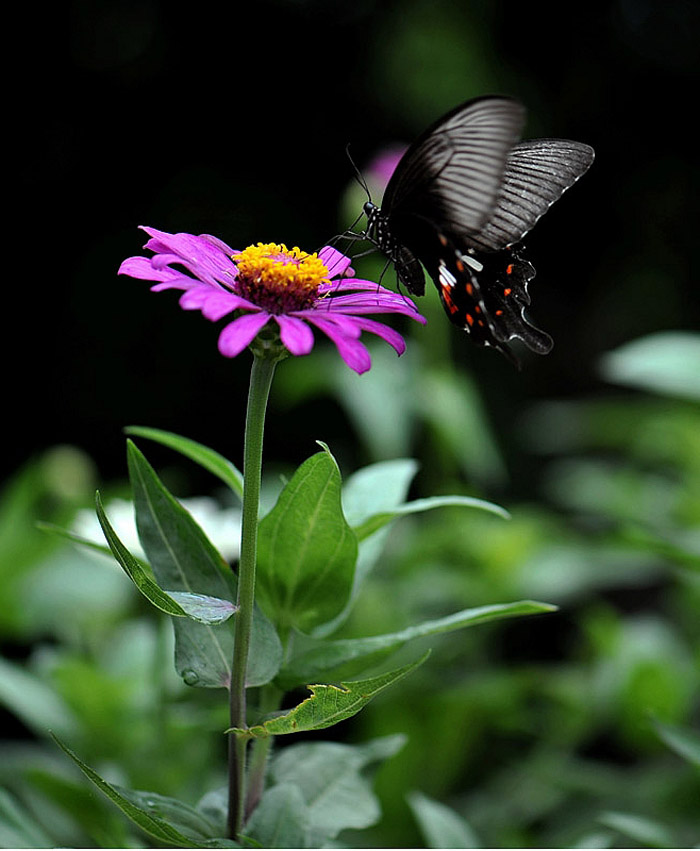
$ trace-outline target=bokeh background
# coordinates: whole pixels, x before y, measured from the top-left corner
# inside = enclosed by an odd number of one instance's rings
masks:
[[[46,814],[46,803],[83,800],[46,776],[61,762],[44,739],[48,725],[64,731],[89,763],[119,768],[126,782],[196,801],[222,770],[215,744],[200,748],[195,737],[204,716],[213,734],[221,725],[215,696],[173,691],[178,719],[151,742],[151,718],[142,712],[164,645],[121,578],[87,566],[68,547],[34,528],[35,519],[69,525],[99,487],[108,495],[125,495],[124,425],[141,424],[175,431],[215,448],[239,464],[249,362],[223,359],[216,350],[217,327],[178,308],[174,294],[151,294],[146,283],[116,276],[121,260],[142,250],[141,223],[168,231],[209,232],[239,248],[262,239],[314,250],[352,223],[364,200],[344,150],[364,169],[383,146],[409,143],[428,123],[466,98],[487,93],[513,94],[528,106],[527,136],[564,136],[593,144],[598,156],[590,172],[542,219],[526,242],[538,275],[531,285],[533,322],[555,337],[555,349],[544,359],[523,351],[521,372],[494,351],[477,348],[447,322],[433,290],[420,303],[428,328],[404,327],[410,349],[402,359],[373,348],[376,370],[355,377],[320,339],[313,357],[285,362],[277,372],[266,436],[270,473],[287,472],[326,441],[346,472],[385,458],[415,457],[421,465],[411,495],[460,492],[497,500],[514,513],[510,524],[448,511],[419,523],[403,521],[346,634],[378,633],[465,607],[531,597],[561,605],[559,614],[443,639],[420,673],[335,732],[345,742],[403,731],[412,742],[377,777],[384,818],[371,834],[342,836],[347,845],[418,848],[430,840],[409,811],[406,795],[416,790],[451,807],[486,847],[687,846],[700,842],[697,732],[700,702],[700,422],[696,367],[680,355],[678,384],[622,387],[604,358],[618,347],[660,331],[698,331],[700,311],[695,261],[697,176],[696,132],[700,6],[690,0],[622,0],[558,6],[502,0],[260,0],[246,5],[119,0],[76,0],[41,8],[17,4],[6,14],[9,238],[6,242],[3,353],[6,442],[0,472],[5,488],[0,506],[0,701],[5,732],[0,780],[29,812]],[[41,822],[58,844],[120,843],[119,819],[107,804],[94,823]],[[143,447],[179,496],[219,495],[209,476],[159,447]],[[367,277],[381,274],[383,262],[369,256],[355,265]]]

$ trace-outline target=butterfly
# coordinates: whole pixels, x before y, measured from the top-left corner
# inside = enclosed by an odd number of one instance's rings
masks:
[[[368,199],[363,208],[368,223],[360,236],[374,245],[394,266],[399,281],[412,295],[425,294],[424,266],[436,286],[447,316],[479,345],[495,347],[517,363],[507,342],[518,338],[532,351],[546,355],[554,345],[551,337],[531,324],[524,315],[530,304],[528,285],[535,275],[535,269],[524,257],[521,241],[550,206],[587,171],[594,159],[594,150],[584,143],[559,139],[536,139],[519,142],[525,121],[525,108],[518,100],[503,96],[483,96],[464,102],[439,119],[419,136],[402,156],[385,189],[381,208]]]

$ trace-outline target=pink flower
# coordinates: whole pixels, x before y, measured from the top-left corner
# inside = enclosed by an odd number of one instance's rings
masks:
[[[216,321],[233,314],[234,318],[221,331],[217,347],[223,356],[234,357],[243,351],[268,324],[276,323],[281,342],[290,353],[297,356],[309,354],[314,344],[313,327],[333,340],[345,364],[360,374],[371,367],[369,352],[359,338],[364,331],[376,334],[392,346],[400,356],[406,348],[400,333],[367,315],[384,313],[406,315],[422,323],[426,322],[410,299],[372,282],[355,278],[348,258],[328,245],[316,254],[308,254],[297,248],[287,249],[285,245],[259,244],[237,252],[211,235],[171,234],[144,226],[150,238],[144,247],[154,252],[152,257],[135,256],[124,260],[119,270],[120,274],[157,282],[151,289],[157,292],[168,289],[183,290],[179,304],[184,310],[200,310],[206,318]]]

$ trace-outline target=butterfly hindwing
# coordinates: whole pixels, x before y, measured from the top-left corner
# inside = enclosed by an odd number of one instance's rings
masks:
[[[553,344],[549,336],[531,324],[524,314],[531,301],[527,287],[536,274],[534,268],[515,247],[487,254],[470,251],[461,252],[442,235],[441,242],[443,250],[437,258],[435,278],[443,307],[450,321],[467,332],[474,343],[498,348],[515,361],[506,344],[513,339],[519,339],[533,351],[542,354],[549,352]]]

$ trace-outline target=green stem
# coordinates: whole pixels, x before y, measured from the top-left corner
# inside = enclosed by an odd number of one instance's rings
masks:
[[[273,735],[264,738],[254,739],[251,744],[245,814],[246,819],[252,814],[260,800],[263,791],[268,757],[274,739]],[[259,713],[263,717],[279,709],[283,692],[271,685],[261,687],[260,692]]]
[[[230,696],[230,726],[240,728],[246,727],[246,676],[252,626],[255,584],[257,537],[265,414],[276,363],[274,358],[254,355],[249,391],[244,444],[244,481],[240,553],[238,573],[238,610],[236,617],[232,674]],[[228,822],[229,834],[232,839],[237,839],[244,821],[246,789],[246,740],[231,734],[229,740],[229,803]]]

